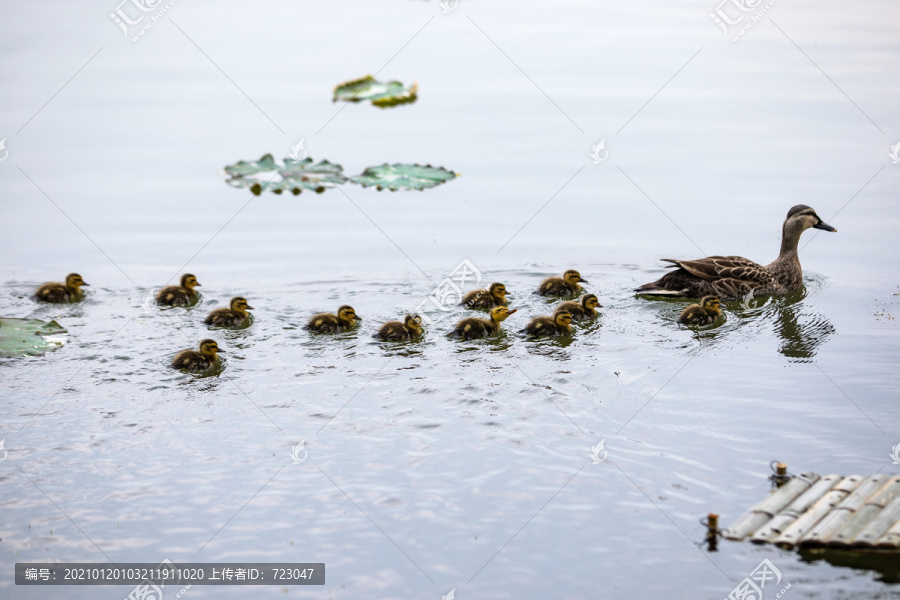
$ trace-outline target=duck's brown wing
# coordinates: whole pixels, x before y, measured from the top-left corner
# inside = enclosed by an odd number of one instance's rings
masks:
[[[706,258],[695,260],[661,259],[671,263],[673,267],[680,267],[696,277],[709,281],[713,281],[721,279],[734,279],[739,281],[754,282],[760,284],[766,284],[771,277],[764,267],[748,259],[737,256],[712,256]]]

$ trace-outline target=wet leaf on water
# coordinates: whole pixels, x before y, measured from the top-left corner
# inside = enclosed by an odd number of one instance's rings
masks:
[[[340,84],[334,88],[334,96],[333,101],[341,101],[358,102],[368,100],[375,106],[384,107],[394,106],[399,104],[412,103],[417,100],[417,83],[407,87],[400,81],[379,82],[371,76],[367,76]]]
[[[271,154],[266,154],[257,161],[240,161],[224,168],[225,173],[231,176],[226,181],[229,185],[241,189],[250,189],[253,194],[258,195],[267,190],[277,194],[287,191],[297,195],[305,190],[321,193],[347,181],[341,165],[324,160],[317,162],[308,157],[301,160],[287,158],[281,163],[276,162]]]
[[[0,358],[7,358],[19,356],[38,356],[60,347],[66,343],[67,331],[55,321],[48,322],[32,319],[0,318]]]
[[[457,174],[442,167],[434,167],[430,165],[404,164],[386,164],[367,168],[362,174],[350,178],[351,182],[367,187],[374,186],[379,190],[386,189],[393,191],[402,190],[422,190],[434,187],[456,178]]]

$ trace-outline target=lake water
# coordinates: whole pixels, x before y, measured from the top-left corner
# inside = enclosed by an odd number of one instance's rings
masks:
[[[0,465],[0,596],[7,598],[124,598],[131,587],[24,588],[13,585],[12,564],[31,561],[136,562],[325,562],[323,587],[192,587],[183,598],[418,598],[588,598],[723,598],[766,557],[777,566],[788,598],[900,597],[876,572],[837,567],[774,548],[725,542],[706,552],[699,518],[716,511],[726,527],[766,494],[770,460],[783,460],[793,473],[899,473],[889,454],[900,441],[900,271],[897,267],[900,169],[887,154],[900,139],[899,7],[889,3],[778,2],[734,43],[710,19],[715,3],[461,3],[445,15],[436,1],[398,0],[385,3],[177,3],[135,43],[109,17],[113,1],[58,5],[15,3],[0,8],[0,133],[9,156],[0,166],[3,268],[0,315],[56,320],[69,330],[69,345],[46,356],[1,361],[0,436],[9,455]],[[806,289],[790,298],[727,304],[725,325],[699,333],[674,324],[682,303],[636,299],[629,290],[662,274],[659,258],[738,254],[767,264],[777,253],[784,214],[797,203],[811,204],[839,233],[806,232],[801,243]],[[462,176],[431,191],[389,193],[348,185],[324,193],[258,197],[225,185],[222,166],[270,152],[282,158],[301,137],[311,157],[341,163],[349,175],[385,161],[441,164]],[[482,272],[482,284],[503,281],[517,310],[496,341],[457,343],[444,337],[461,311],[433,325],[421,342],[385,346],[370,339],[381,323],[415,309],[466,258]],[[514,335],[534,315],[552,313],[552,304],[531,294],[543,277],[578,268],[603,306],[601,318],[568,340],[529,341]],[[166,368],[175,353],[210,335],[201,318],[239,293],[256,307],[250,329],[211,333],[227,353],[218,375],[198,379]],[[419,82],[419,101],[391,109],[331,103],[334,84],[377,71],[379,78]],[[198,307],[163,311],[142,306],[146,295],[187,270],[203,283]],[[93,285],[80,305],[39,306],[29,298],[34,286],[72,271]],[[358,331],[323,338],[301,329],[310,315],[350,303],[364,319]],[[604,139],[609,158],[594,165],[591,147]],[[602,439],[607,458],[596,465],[590,454]]]

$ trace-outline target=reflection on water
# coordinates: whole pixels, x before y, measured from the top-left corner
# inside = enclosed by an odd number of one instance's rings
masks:
[[[837,331],[829,319],[823,314],[810,308],[805,301],[810,295],[810,289],[818,292],[822,285],[821,281],[814,279],[808,279],[805,285],[795,292],[786,296],[758,296],[754,299],[727,303],[727,311],[734,316],[733,321],[750,332],[763,333],[768,327],[779,339],[778,352],[793,362],[807,362],[815,356],[818,349]],[[710,337],[715,338],[716,330],[708,331]]]
[[[777,318],[774,327],[776,333],[783,341],[778,350],[783,355],[798,362],[806,362],[815,356],[817,350],[836,330],[829,320],[820,313],[804,311],[801,303],[806,297],[806,286],[797,292],[776,302]]]
[[[871,550],[865,551],[857,551],[829,548],[811,548],[809,549],[801,549],[799,553],[803,561],[813,563],[824,561],[834,566],[873,571],[879,574],[878,580],[888,583],[900,583],[900,560],[898,560],[896,552],[888,551],[880,552]]]

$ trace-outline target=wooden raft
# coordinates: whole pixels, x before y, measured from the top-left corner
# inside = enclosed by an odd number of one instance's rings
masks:
[[[893,553],[900,553],[900,475],[847,476],[833,475],[820,476],[814,473],[804,473],[793,477],[761,501],[722,533],[726,539],[740,541],[748,538],[755,543],[770,543],[786,549],[834,548]]]

